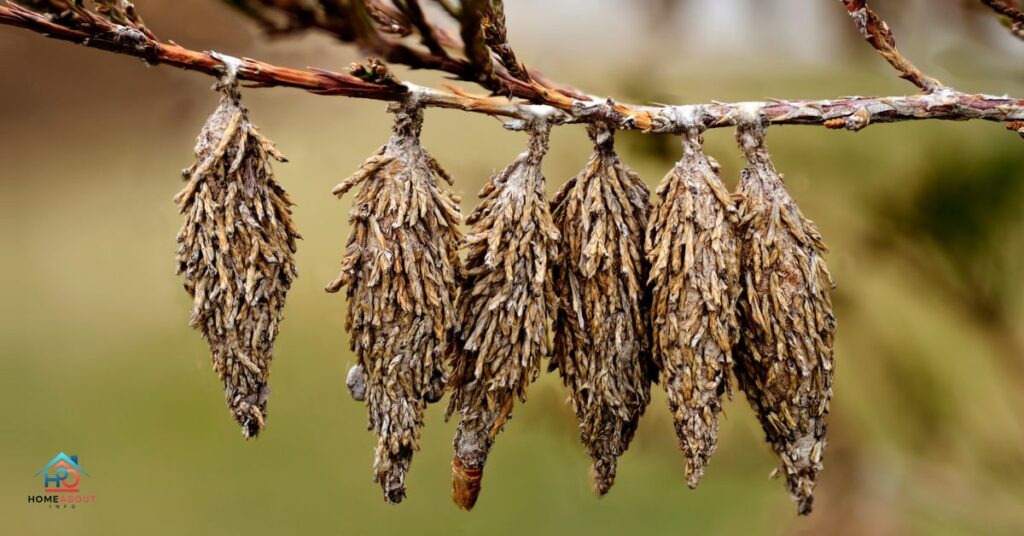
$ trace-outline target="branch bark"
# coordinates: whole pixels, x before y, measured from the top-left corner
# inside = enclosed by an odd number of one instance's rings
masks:
[[[498,96],[476,96],[454,89],[449,92],[398,82],[377,64],[352,66],[359,76],[322,70],[307,71],[273,65],[253,59],[239,59],[238,80],[252,83],[254,87],[292,87],[323,95],[333,95],[389,101],[416,99],[424,106],[480,113],[513,119],[506,125],[515,129],[540,119],[556,124],[581,123],[605,123],[620,129],[631,129],[654,133],[677,133],[683,128],[680,118],[696,111],[707,128],[732,127],[751,113],[759,113],[772,125],[820,125],[857,131],[871,124],[930,119],[953,120],[979,119],[1009,123],[1012,128],[1024,119],[1024,99],[962,93],[943,87],[932,92],[911,96],[873,97],[847,97],[823,100],[780,100],[740,103],[711,103],[681,106],[642,106],[617,103],[611,100],[579,99],[560,93],[548,95],[551,105],[528,104]],[[72,28],[53,21],[50,17],[9,2],[0,3],[0,25],[15,26],[52,38],[140,58],[151,64],[164,64],[220,78],[227,67],[221,54],[191,50],[174,43],[164,43],[148,36],[137,29],[99,19],[82,28]]]
[[[0,24],[23,28],[53,39],[68,41],[89,47],[137,57],[152,65],[163,64],[219,77],[225,72],[224,62],[216,58],[213,53],[194,51],[173,43],[164,43],[148,36],[137,29],[99,20],[86,27],[72,28],[53,21],[50,17],[9,2],[4,2],[0,7]],[[243,59],[237,78],[261,86],[280,86],[297,88],[320,94],[389,100],[399,99],[405,90],[402,86],[373,84],[352,76],[327,71],[311,72],[277,66],[251,59]]]

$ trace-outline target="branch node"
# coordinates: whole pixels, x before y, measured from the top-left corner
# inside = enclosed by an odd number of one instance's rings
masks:
[[[768,125],[768,119],[764,112],[766,103],[762,102],[742,102],[736,104],[733,109],[718,121],[714,125],[732,124],[738,126],[755,127],[763,131]]]
[[[614,144],[614,130],[607,122],[594,122],[587,124],[587,131],[590,138],[596,147],[600,149],[611,150]]]
[[[698,134],[707,129],[709,122],[712,118],[704,105],[696,104],[694,105],[664,106],[653,114],[651,127],[647,131],[658,134],[677,134],[695,130]]]
[[[575,100],[571,103],[570,110],[571,114],[577,122],[591,122],[595,121],[602,122],[612,125],[618,128],[627,129],[636,128],[636,119],[620,111],[613,99],[609,98],[604,101],[596,100],[589,101]]]
[[[221,68],[223,72],[221,79],[221,83],[225,84],[232,85],[237,83],[238,75],[243,63],[242,59],[215,51],[209,51],[207,55],[219,61],[223,64]]]
[[[370,57],[365,64],[356,62],[351,63],[348,70],[351,75],[362,80],[373,84],[382,85],[396,85],[400,83],[390,71],[387,65],[378,58],[374,57]]]
[[[208,51],[207,53],[210,57],[220,61],[222,65],[220,69],[222,73],[214,89],[219,90],[226,97],[231,99],[236,103],[240,102],[240,95],[238,79],[239,73],[244,62],[239,58],[214,51]]]
[[[421,109],[425,106],[423,100],[424,95],[423,88],[409,84],[404,84],[407,90],[400,99],[389,103],[388,107],[388,111],[395,113],[405,111],[410,112]]]
[[[505,122],[503,125],[507,130],[516,131],[534,131],[540,129],[545,129],[549,130],[553,126],[565,123],[570,117],[559,109],[544,105],[521,105],[518,109],[517,118]]]
[[[736,108],[734,123],[736,127],[736,138],[747,160],[754,161],[767,155],[764,140],[767,133],[768,120],[763,113],[763,107],[756,103],[743,103]]]
[[[855,112],[844,117],[838,117],[829,119],[824,122],[824,126],[829,129],[845,129],[853,132],[857,132],[870,125],[872,117],[871,112],[865,106],[856,110]]]
[[[154,65],[158,63],[155,53],[155,49],[150,38],[143,32],[136,28],[120,25],[114,25],[105,35],[100,34],[100,38],[107,37],[111,41],[122,47],[133,49],[136,53],[136,55],[149,65]],[[81,44],[88,46],[87,38]]]

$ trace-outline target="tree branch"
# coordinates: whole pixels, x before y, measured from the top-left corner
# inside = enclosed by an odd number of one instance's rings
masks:
[[[460,23],[462,42],[454,38],[443,44],[465,52],[465,59],[452,57],[436,46],[434,34],[443,37],[448,36],[420,11],[414,15],[420,19],[411,21],[429,50],[417,50],[389,40],[375,39],[368,44],[365,39],[356,39],[344,30],[352,16],[351,10],[364,5],[377,6],[381,0],[319,0],[325,16],[308,22],[307,26],[325,30],[345,42],[357,42],[369,51],[392,63],[398,63],[414,68],[423,68],[445,71],[461,80],[474,82],[495,93],[524,99],[536,104],[544,104],[564,109],[574,100],[595,101],[599,99],[553,81],[525,67],[517,58],[507,39],[502,0],[464,0],[458,10],[447,2],[441,2],[442,7]],[[935,91],[944,87],[941,82],[924,74],[897,50],[892,33],[887,24],[862,0],[840,0],[865,39],[905,78],[924,91]],[[246,0],[259,3],[290,15],[296,19],[310,19],[302,14],[308,9],[305,3],[289,0]],[[244,10],[259,21],[267,15]],[[236,5],[241,0],[222,0]],[[340,5],[351,6],[346,10],[336,9]],[[489,51],[493,51],[498,61],[494,61]]]
[[[73,42],[90,47],[138,57],[150,64],[165,64],[214,76],[222,75],[226,65],[210,53],[193,51],[176,44],[160,42],[133,28],[112,23],[99,19],[86,26],[74,28],[55,22],[49,17],[10,2],[4,2],[0,7],[0,24],[20,27],[43,35],[50,38]],[[399,85],[388,86],[366,82],[356,77],[327,71],[311,72],[276,66],[251,59],[243,59],[238,78],[262,86],[282,86],[303,89],[314,93],[389,100],[399,98],[406,91]]]
[[[560,93],[552,93],[553,106],[529,104],[497,96],[484,97],[471,95],[456,89],[446,92],[396,81],[381,64],[355,65],[352,70],[357,76],[321,70],[306,71],[272,65],[254,59],[241,59],[237,77],[258,87],[292,87],[323,95],[333,95],[389,101],[399,101],[414,98],[424,106],[453,109],[514,119],[508,126],[514,128],[541,119],[557,124],[580,123],[605,123],[620,129],[632,129],[655,133],[675,133],[682,127],[679,118],[696,109],[707,128],[734,126],[751,112],[759,113],[773,125],[812,125],[859,130],[871,124],[930,119],[955,120],[980,119],[1008,123],[1016,130],[1024,119],[1024,100],[997,96],[964,94],[948,88],[912,96],[876,97],[849,97],[826,100],[779,100],[744,103],[713,103],[683,106],[637,106],[607,101],[575,99]],[[76,27],[65,26],[47,16],[9,2],[0,3],[0,25],[16,26],[51,38],[77,43],[85,46],[140,58],[151,64],[164,64],[217,77],[222,76],[226,68],[220,54],[190,50],[174,43],[161,42],[135,29],[98,18]]]
[[[937,91],[945,87],[941,82],[924,74],[897,50],[894,37],[886,22],[866,4],[866,0],[840,0],[847,10],[849,15],[867,42],[900,73],[900,77],[909,81],[922,90],[928,92]]]
[[[1014,0],[1009,1],[997,0],[981,0],[982,3],[991,9],[996,13],[1006,18],[1009,23],[1008,25],[1013,35],[1024,40],[1024,14]]]

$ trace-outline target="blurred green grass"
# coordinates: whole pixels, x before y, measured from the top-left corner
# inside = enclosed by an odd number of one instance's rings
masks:
[[[873,127],[857,135],[807,127],[771,129],[769,144],[794,196],[831,244],[830,265],[837,280],[838,364],[828,452],[815,515],[798,520],[781,483],[767,478],[775,462],[741,393],[728,403],[719,449],[698,491],[689,490],[660,386],[610,495],[598,500],[589,492],[588,465],[563,388],[554,375],[543,375],[501,436],[489,462],[482,498],[473,513],[460,512],[449,502],[452,423],[443,422],[443,403],[432,408],[402,506],[384,505],[371,474],[373,435],[366,430],[365,408],[347,398],[343,377],[352,361],[343,327],[344,298],[321,290],[334,277],[346,237],[349,200],[334,200],[329,190],[387,138],[390,122],[380,103],[327,99],[285,90],[246,92],[252,117],[292,161],[277,167],[280,181],[297,201],[300,278],[292,289],[275,355],[268,430],[257,440],[245,442],[228,415],[201,336],[187,327],[189,301],[173,271],[179,219],[170,197],[181,187],[176,171],[189,163],[194,137],[215,102],[207,80],[168,70],[141,70],[131,60],[104,58],[127,83],[40,69],[2,89],[27,95],[38,89],[62,95],[63,104],[29,113],[9,99],[3,105],[0,239],[3,304],[0,313],[0,518],[7,534],[231,533],[392,534],[650,533],[1013,534],[1024,531],[1024,425],[1019,417],[1021,379],[1006,372],[1007,352],[958,300],[912,267],[905,253],[915,245],[913,237],[882,248],[877,235],[898,236],[900,223],[880,221],[879,207],[891,201],[898,211],[951,168],[934,162],[1000,162],[1019,179],[1024,169],[1020,140],[993,124],[928,122]],[[496,120],[445,111],[429,111],[423,143],[453,173],[467,213],[483,180],[522,151],[523,135],[503,131]],[[682,101],[831,96],[851,92],[904,92],[897,80],[853,76],[856,65],[840,72],[753,72],[704,80],[662,80]],[[78,455],[91,476],[82,483],[98,501],[73,512],[55,512],[24,501],[40,487],[33,473],[59,450]],[[653,186],[676,158],[674,141],[624,132],[619,139],[622,157]],[[589,150],[582,128],[557,129],[545,167],[551,191],[583,165]],[[742,165],[728,130],[707,133],[707,150],[721,161],[727,182],[734,184]],[[1001,288],[1010,330],[1022,331],[1020,271],[1010,271]],[[602,67],[579,77],[580,85],[627,97],[638,89],[601,78]],[[1021,235],[1013,234],[1005,246],[1019,252]],[[932,267],[941,257],[928,249],[921,253]],[[1017,82],[1000,90],[1024,94]]]

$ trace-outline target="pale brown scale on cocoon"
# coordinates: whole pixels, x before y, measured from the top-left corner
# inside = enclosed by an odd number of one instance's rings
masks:
[[[188,184],[173,198],[186,219],[177,239],[180,245],[177,252],[178,272],[184,276],[184,287],[194,299],[190,323],[202,332],[210,347],[213,367],[224,385],[228,407],[246,438],[256,436],[265,426],[270,389],[267,383],[274,341],[277,336],[287,292],[297,274],[293,258],[299,236],[291,220],[291,200],[274,178],[270,160],[286,160],[249,121],[233,84],[222,85],[223,95],[219,106],[210,117],[198,138],[195,163],[182,173]]]
[[[453,359],[451,382],[452,396],[447,414],[457,412],[461,417],[454,442],[453,479],[453,500],[463,509],[471,509],[476,501],[487,456],[496,436],[510,417],[515,400],[526,401],[527,387],[539,374],[541,357],[550,353],[546,327],[556,305],[549,269],[557,259],[559,235],[544,197],[545,180],[541,172],[541,161],[548,148],[549,126],[543,124],[532,127],[528,149],[511,164],[488,181],[480,195],[483,200],[467,220],[471,227],[462,245],[467,251],[465,274],[458,300],[459,336],[460,349]]]
[[[352,175],[333,190],[338,196],[361,184],[350,212],[351,233],[339,277],[326,288],[331,293],[347,287],[348,308],[346,326],[357,363],[348,373],[347,384],[354,399],[367,402],[370,428],[379,436],[374,459],[375,480],[381,485],[386,502],[399,503],[405,496],[405,478],[417,449],[427,404],[442,399],[446,380],[446,353],[453,345],[455,299],[460,272],[458,246],[462,238],[458,227],[462,221],[457,199],[438,178],[450,183],[449,177],[419,143],[424,111],[413,104],[397,107],[393,137]]]
[[[699,129],[689,127],[682,135],[683,157],[662,180],[657,190],[660,200],[648,227],[646,246],[647,258],[651,265],[649,282],[652,294],[651,314],[653,356],[660,369],[680,446],[685,458],[686,477],[690,488],[696,488],[717,445],[718,420],[724,398],[730,394],[729,377],[733,348],[738,332],[735,311],[739,288],[739,248],[735,231],[736,209],[733,199],[719,177],[717,163],[703,152]]]
[[[651,361],[647,319],[648,305],[646,286],[647,266],[643,250],[644,234],[650,210],[648,189],[636,173],[621,163],[613,147],[613,134],[606,126],[589,127],[596,148],[585,169],[563,186],[551,203],[554,221],[562,235],[561,253],[552,267],[555,292],[559,300],[554,323],[553,351],[549,368],[560,372],[579,422],[580,438],[593,461],[591,472],[595,490],[603,496],[614,482],[618,457],[626,451],[650,399],[650,386],[657,373]]]
[[[813,222],[804,217],[785,188],[780,174],[776,171],[764,142],[765,128],[758,123],[738,127],[737,139],[748,160],[738,189],[742,196],[740,229],[742,246],[741,275],[742,290],[738,310],[742,336],[736,348],[734,371],[739,384],[758,416],[769,442],[781,460],[779,471],[784,477],[801,514],[810,514],[816,477],[822,466],[822,458],[826,443],[826,418],[832,393],[833,373],[833,345],[835,322],[830,296],[833,282],[823,258],[826,248]]]

